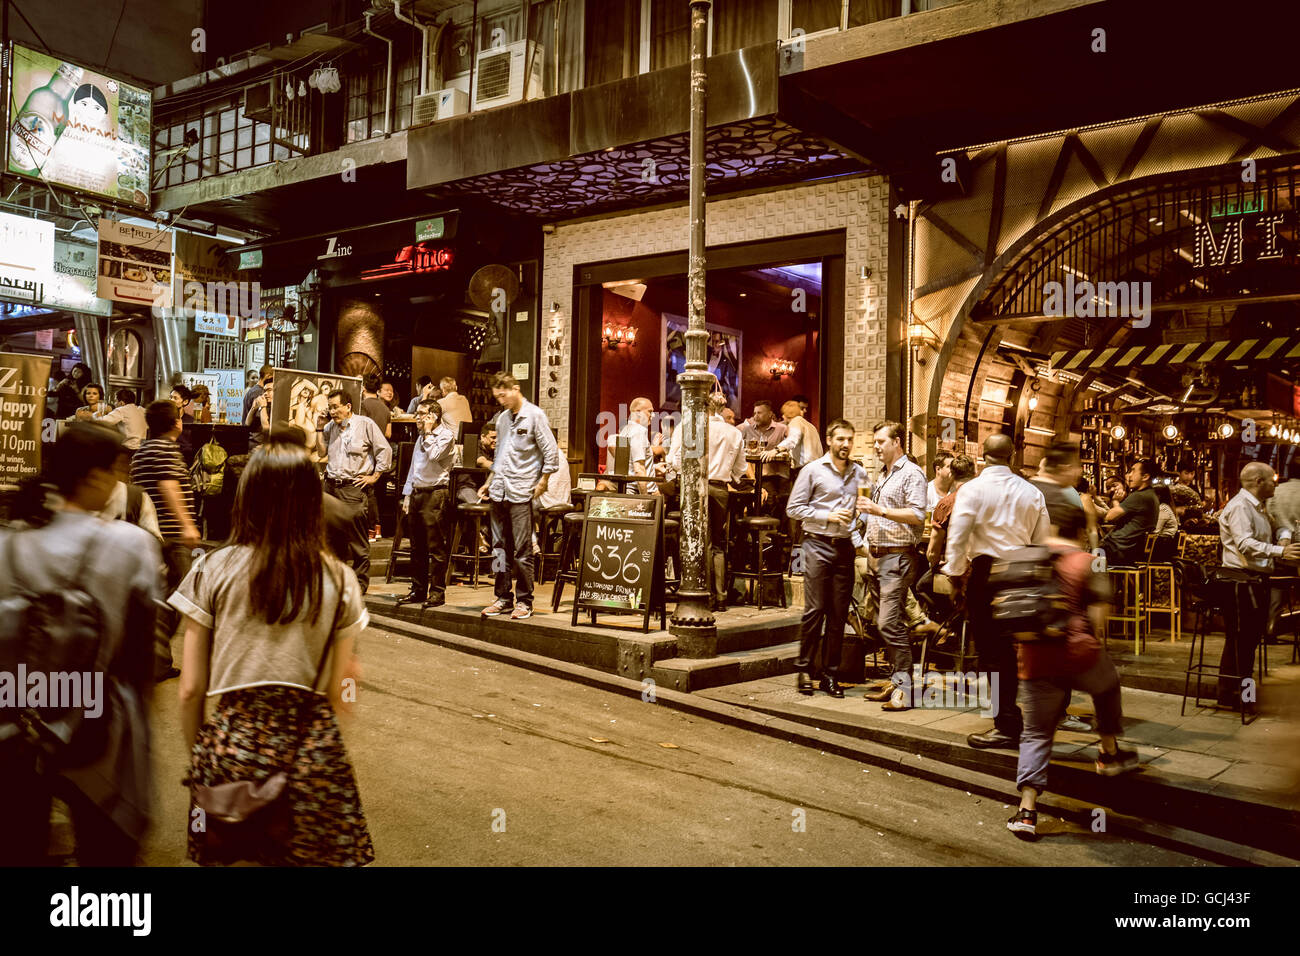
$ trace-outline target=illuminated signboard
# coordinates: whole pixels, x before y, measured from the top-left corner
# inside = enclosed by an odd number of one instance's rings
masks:
[[[36,51],[13,45],[7,159],[8,171],[148,209],[151,171],[150,142],[151,92]]]
[[[423,243],[406,246],[396,254],[392,262],[370,269],[364,270],[359,274],[363,280],[373,280],[413,274],[422,274],[450,270],[453,259],[452,249],[444,247],[429,247]]]
[[[0,213],[0,298],[37,305],[42,300],[52,279],[55,248],[55,223],[24,216]]]

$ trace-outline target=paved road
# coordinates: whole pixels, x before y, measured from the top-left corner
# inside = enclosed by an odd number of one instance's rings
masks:
[[[1040,823],[1045,836],[1038,844],[1023,844],[1004,829],[1011,809],[1002,803],[894,773],[646,703],[374,629],[364,636],[364,675],[358,693],[358,713],[343,730],[356,770],[380,865],[1034,865],[1206,865],[1185,855],[1089,831],[1053,818]],[[177,713],[175,680],[159,687],[155,704],[160,820],[146,846],[145,863],[170,866],[183,862],[187,795],[179,785],[183,756]]]

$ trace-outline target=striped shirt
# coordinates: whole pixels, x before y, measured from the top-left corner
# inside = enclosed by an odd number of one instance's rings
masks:
[[[194,514],[192,482],[178,446],[174,440],[163,438],[153,438],[145,441],[132,459],[130,473],[131,482],[141,486],[149,496],[156,509],[159,529],[165,542],[182,538],[184,525],[180,516],[172,514],[159,488],[159,482],[170,480],[178,481],[180,494],[190,520]]]

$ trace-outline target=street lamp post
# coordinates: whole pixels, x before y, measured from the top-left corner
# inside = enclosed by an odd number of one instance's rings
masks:
[[[679,656],[692,659],[717,656],[717,627],[710,609],[707,573],[709,550],[707,507],[708,416],[706,404],[714,376],[707,369],[707,334],[705,322],[706,233],[705,228],[705,161],[707,70],[706,64],[707,26],[712,0],[690,0],[691,21],[690,234],[688,277],[688,319],[685,370],[677,376],[682,398],[682,455],[680,479],[681,530],[680,541],[681,580],[671,630],[677,639]]]

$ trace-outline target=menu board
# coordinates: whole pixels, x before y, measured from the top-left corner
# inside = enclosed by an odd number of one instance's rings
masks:
[[[34,50],[13,45],[7,159],[8,171],[144,208],[150,205],[151,169],[151,92]]]
[[[587,498],[581,553],[572,622],[576,626],[580,609],[590,612],[594,624],[596,611],[642,614],[642,629],[648,631],[651,611],[660,610],[661,630],[665,623],[661,552],[662,548],[662,497],[646,495],[589,494]]]

